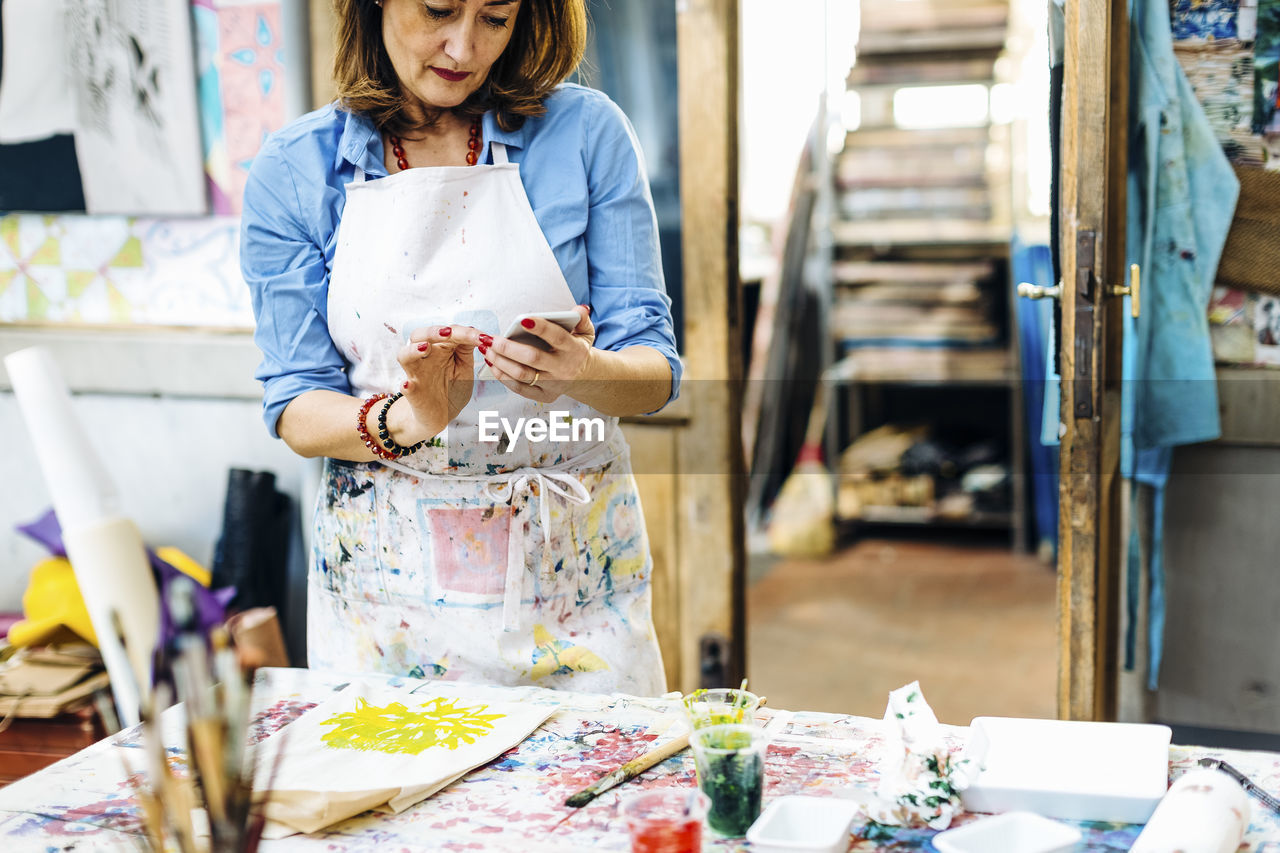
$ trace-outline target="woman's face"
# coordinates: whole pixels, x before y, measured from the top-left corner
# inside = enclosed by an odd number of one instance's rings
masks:
[[[382,34],[385,47],[405,93],[419,101],[425,110],[447,109],[460,105],[484,82],[492,65],[500,56],[510,41],[521,0],[384,0]]]

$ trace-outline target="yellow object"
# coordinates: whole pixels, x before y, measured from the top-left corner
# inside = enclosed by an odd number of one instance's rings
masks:
[[[29,646],[45,642],[64,626],[95,646],[98,642],[71,565],[65,557],[43,559],[32,570],[28,586],[23,596],[24,620],[12,626],[7,637],[14,646]]]
[[[20,647],[37,645],[51,641],[61,628],[67,628],[84,640],[96,646],[98,641],[71,564],[65,557],[52,557],[41,561],[33,567],[23,599],[24,619],[10,628],[8,639],[12,645]],[[164,560],[205,587],[211,584],[211,573],[178,548],[168,546],[155,549],[157,554]]]
[[[206,588],[211,586],[212,580],[210,571],[195,561],[178,548],[170,546],[163,546],[155,549],[159,557]]]

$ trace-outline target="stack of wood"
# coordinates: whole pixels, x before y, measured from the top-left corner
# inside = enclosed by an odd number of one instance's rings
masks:
[[[833,266],[833,278],[837,287],[831,323],[837,343],[851,349],[896,344],[901,347],[958,345],[965,348],[991,344],[1000,336],[993,318],[991,283],[996,271],[991,261],[884,261],[844,261]],[[952,351],[937,350],[946,362],[967,352],[964,348]],[[1008,361],[1003,349],[989,352],[1000,365]]]

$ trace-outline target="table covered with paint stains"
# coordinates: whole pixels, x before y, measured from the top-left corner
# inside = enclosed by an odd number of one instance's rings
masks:
[[[685,723],[670,701],[556,692],[533,687],[503,688],[450,683],[449,692],[480,701],[524,701],[556,706],[548,720],[519,746],[399,815],[367,813],[315,834],[263,842],[262,850],[337,851],[495,850],[526,853],[629,849],[628,832],[618,814],[619,797],[640,787],[695,786],[694,764],[687,750],[578,810],[564,806],[565,798],[627,760],[684,731]],[[136,730],[126,730],[0,791],[0,851],[140,850],[142,818],[125,768],[142,766]],[[851,796],[855,790],[874,787],[878,774],[876,764],[887,731],[879,720],[825,713],[774,710],[761,712],[771,740],[766,762],[765,802],[782,795]],[[261,671],[254,693],[256,713],[250,738],[258,741],[292,721],[351,680],[338,673],[282,669]],[[1280,754],[1173,746],[1170,751],[1170,775],[1175,778],[1203,757],[1222,757],[1271,791],[1280,790]],[[852,835],[849,851],[931,851],[932,830],[876,830]],[[1086,840],[1077,850],[1127,851],[1142,828],[1133,824],[1077,823]],[[1257,804],[1242,853],[1258,853],[1267,841],[1280,843],[1280,818]],[[744,841],[707,836],[705,851],[749,850]],[[180,709],[165,717],[169,744],[179,743]],[[948,741],[958,750],[965,744],[966,728],[946,727]],[[430,683],[387,679],[410,690]],[[176,746],[169,750],[178,766],[186,760]],[[963,814],[952,826],[977,819]]]

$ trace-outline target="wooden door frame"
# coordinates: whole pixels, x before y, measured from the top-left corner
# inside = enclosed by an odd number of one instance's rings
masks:
[[[739,3],[735,0],[677,0],[677,44],[682,222],[685,386],[690,419],[678,442],[677,496],[681,531],[677,575],[680,611],[679,661],[678,689],[687,691],[713,679],[734,686],[745,672],[745,464],[741,441],[742,400],[741,291],[738,270],[738,109]],[[728,657],[718,675],[711,676],[705,651],[720,638]]]
[[[1059,663],[1058,712],[1062,719],[1105,720],[1115,719],[1120,585],[1120,410],[1121,300],[1109,296],[1110,287],[1124,282],[1129,40],[1129,25],[1126,0],[1067,0],[1065,58],[1061,122],[1060,207],[1061,322],[1060,353],[1063,434],[1060,461],[1059,582]]]

